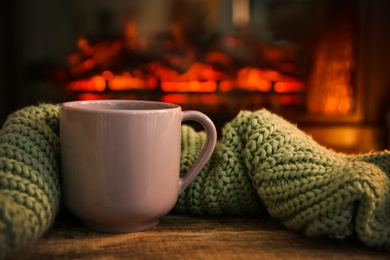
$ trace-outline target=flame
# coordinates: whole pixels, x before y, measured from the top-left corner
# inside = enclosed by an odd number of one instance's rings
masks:
[[[141,69],[130,69],[119,72],[106,69],[117,58],[123,47],[122,41],[108,41],[92,46],[85,37],[79,37],[77,45],[81,52],[70,54],[68,58],[71,75],[78,77],[88,72],[90,75],[94,71],[100,71],[102,72],[90,77],[71,81],[66,88],[71,91],[82,92],[105,92],[110,91],[115,92],[137,90],[151,90],[160,88],[162,92],[171,93],[212,93],[217,91],[226,92],[237,90],[246,91],[253,91],[268,92],[273,91],[278,93],[301,92],[304,90],[304,84],[292,78],[287,77],[274,70],[251,67],[246,67],[241,69],[234,75],[228,75],[216,69],[209,64],[213,63],[226,65],[230,63],[230,58],[225,54],[218,52],[211,52],[206,55],[206,60],[210,63],[194,62],[185,73],[181,73],[157,61],[151,62],[147,64]],[[133,21],[126,23],[125,31],[126,43],[132,46],[136,33]],[[213,103],[217,100],[212,96],[208,96],[208,98],[198,102],[209,103]],[[174,98],[178,101],[183,100],[183,96],[167,96],[168,99]],[[276,51],[270,52],[269,55],[278,56],[282,55]]]
[[[217,86],[216,82],[208,81],[204,82],[194,81],[185,82],[167,81],[163,81],[161,84],[161,89],[165,92],[212,92],[216,91],[217,87]]]
[[[147,80],[142,79],[142,74],[138,69],[133,72],[136,75],[132,76],[129,72],[124,72],[121,74],[115,74],[109,70],[105,70],[99,75],[94,76],[87,79],[76,80],[71,82],[67,87],[68,90],[73,91],[91,91],[102,92],[106,90],[106,86],[110,91],[118,91],[138,89],[155,89],[157,82],[151,78]]]
[[[201,63],[195,63],[191,65],[188,71],[182,74],[172,71],[168,74],[166,69],[158,68],[156,72],[161,80],[161,89],[165,92],[213,92],[217,90],[217,85],[218,73],[209,65]]]
[[[304,83],[282,75],[279,72],[271,70],[263,70],[251,67],[247,67],[242,69],[237,72],[236,78],[223,78],[220,72],[213,69],[210,65],[199,63],[194,63],[187,72],[180,74],[174,70],[157,63],[151,63],[149,66],[150,71],[146,74],[140,70],[126,71],[120,74],[116,74],[108,69],[99,74],[86,79],[76,80],[72,82],[68,85],[68,89],[72,91],[92,91],[101,92],[106,90],[117,91],[133,90],[137,89],[152,90],[157,88],[159,83],[163,92],[196,92],[209,93],[218,91],[227,92],[237,90],[268,92],[273,90],[278,93],[301,92],[304,90]],[[94,65],[92,63],[88,66]]]
[[[86,55],[88,56],[92,56],[94,53],[94,48],[90,45],[88,39],[84,37],[79,37],[78,42],[77,40],[77,45],[80,50]]]
[[[68,86],[68,89],[72,91],[90,91],[103,92],[106,88],[106,82],[105,78],[99,75],[97,75],[88,79],[80,80],[71,82]]]
[[[267,92],[271,90],[271,83],[268,79],[264,77],[266,75],[262,73],[262,71],[257,69],[248,67],[249,68],[244,68],[242,69],[238,72],[236,82],[237,86],[243,89],[250,90],[255,90],[260,91]]]
[[[284,81],[276,82],[274,86],[274,88],[275,92],[279,93],[296,92],[300,92],[304,90],[304,85],[303,83],[299,81],[295,81],[291,80],[292,81]]]
[[[84,37],[80,37],[77,42],[77,44],[79,51],[74,53],[70,54],[68,58],[68,64],[70,67],[70,72],[71,76],[76,77],[80,76],[87,72],[89,72],[93,69],[97,68],[99,69],[109,67],[115,60],[120,54],[123,48],[123,42],[117,40],[107,41],[91,46],[88,40]]]
[[[109,82],[109,88],[114,91],[126,90],[133,89],[144,89],[146,85],[145,81],[141,79],[136,77],[132,77],[130,73],[125,71],[122,75],[118,75],[114,76],[113,77]]]
[[[137,46],[136,38],[137,36],[137,27],[135,21],[131,20],[125,23],[124,35],[126,42],[127,46],[132,49],[135,49]]]

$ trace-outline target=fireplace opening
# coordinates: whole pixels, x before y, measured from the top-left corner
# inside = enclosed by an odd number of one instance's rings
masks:
[[[265,108],[286,117],[321,143],[337,150],[352,152],[387,148],[386,119],[388,104],[390,80],[385,68],[389,57],[387,45],[390,41],[387,35],[389,19],[386,13],[390,8],[386,1],[325,0],[313,1],[289,0],[239,0],[135,1],[131,2],[98,0],[94,5],[87,1],[79,1],[65,4],[66,21],[73,20],[68,45],[58,63],[39,60],[23,70],[23,85],[28,79],[38,83],[43,92],[57,93],[55,100],[134,99],[153,100],[176,103],[182,106],[184,110],[193,109],[199,110],[210,116],[219,130],[241,110],[254,110]],[[19,91],[21,99],[29,99],[25,103],[42,99],[33,88],[22,87]],[[16,3],[15,8],[23,14],[38,12],[39,7],[27,9]],[[53,18],[64,6],[53,5],[45,11]]]
[[[85,35],[79,37],[77,41],[77,50],[67,56],[69,80],[65,88],[72,99],[86,100],[91,99],[141,99],[156,100],[180,104],[185,109],[199,109],[211,116],[219,126],[233,117],[239,110],[267,108],[287,116],[295,115],[302,118],[313,116],[322,116],[341,117],[350,116],[355,112],[357,88],[354,78],[356,71],[358,42],[357,38],[358,26],[358,7],[356,1],[346,1],[336,4],[324,1],[316,4],[298,2],[276,1],[266,6],[263,2],[262,8],[268,10],[267,17],[275,17],[272,25],[276,31],[282,26],[303,26],[299,22],[295,25],[283,25],[290,19],[300,19],[297,15],[306,15],[308,19],[314,15],[321,17],[318,21],[312,18],[312,23],[317,23],[314,29],[306,25],[306,36],[293,35],[284,28],[278,30],[285,35],[273,36],[272,41],[259,37],[255,27],[250,24],[257,14],[250,9],[259,10],[259,7],[253,7],[254,3],[248,0],[233,0],[231,8],[231,25],[235,30],[226,34],[217,33],[200,44],[193,38],[206,33],[193,30],[195,20],[188,21],[188,17],[194,16],[191,9],[188,16],[173,14],[169,17],[167,30],[144,36],[136,17],[125,22],[123,33],[117,38],[100,39],[93,41]],[[171,9],[187,10],[183,3],[173,3]],[[285,7],[295,10],[296,14],[283,14]],[[209,3],[199,3],[201,7],[211,8]],[[205,27],[214,25],[209,22]]]

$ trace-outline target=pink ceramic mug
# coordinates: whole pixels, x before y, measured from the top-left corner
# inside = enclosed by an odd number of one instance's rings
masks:
[[[215,146],[217,136],[215,126],[207,116],[197,111],[182,111],[180,106],[167,103],[147,101],[100,100],[96,101],[78,101],[63,103],[60,109],[61,162],[62,174],[63,196],[65,205],[71,213],[80,218],[86,227],[98,231],[120,233],[142,231],[156,226],[160,218],[169,212],[174,206],[179,195],[199,173],[211,156]],[[206,131],[207,137],[206,143],[200,156],[187,174],[180,178],[181,126],[183,120],[193,120],[202,124]]]

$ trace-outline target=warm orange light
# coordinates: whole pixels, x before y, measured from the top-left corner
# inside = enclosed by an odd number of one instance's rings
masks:
[[[209,105],[213,105],[218,104],[219,99],[217,95],[215,94],[205,94],[201,96],[201,100],[203,104]]]
[[[113,92],[140,89],[155,89],[158,85],[163,92],[192,93],[212,93],[217,91],[226,92],[236,90],[268,92],[273,91],[278,93],[299,92],[304,91],[304,84],[301,82],[286,76],[275,70],[246,67],[239,70],[236,75],[227,75],[223,72],[208,64],[200,62],[196,62],[191,65],[186,72],[182,73],[157,61],[151,62],[145,66],[134,70],[122,72],[114,72],[109,70],[111,62],[115,62],[115,57],[119,54],[123,47],[123,42],[117,41],[107,41],[91,46],[86,38],[79,38],[78,45],[82,52],[78,54],[70,55],[69,58],[70,69],[72,76],[89,75],[92,71],[103,70],[100,74],[92,77],[80,80],[75,80],[68,85],[68,89],[75,91],[102,92],[108,89]],[[165,99],[168,102],[193,102],[207,104],[214,104],[219,101],[217,95],[208,95],[202,94],[187,100],[188,96],[184,95],[172,96],[166,94]],[[211,52],[208,58],[211,64],[216,62],[226,65],[230,62],[229,57],[217,52]],[[128,22],[126,30],[126,37],[132,39],[136,33],[132,23]],[[270,50],[268,55],[278,58],[279,50]],[[97,50],[90,55],[87,55],[88,50]],[[286,100],[287,103],[292,101]]]
[[[218,72],[212,69],[212,67],[206,64],[198,63],[194,63],[188,70],[188,71],[182,74],[158,64],[154,64],[154,71],[156,75],[160,78],[161,82],[161,89],[165,92],[213,92],[217,90],[217,86]]]
[[[268,48],[270,49],[265,49],[263,52],[264,56],[268,59],[272,61],[274,61],[282,59],[284,53],[277,49],[273,48],[274,49]]]
[[[164,102],[180,104],[196,104],[213,105],[217,104],[220,102],[220,98],[218,95],[214,94],[198,94],[194,96],[192,95],[179,93],[175,93],[173,94],[167,94],[162,96],[161,100]]]
[[[217,86],[216,82],[208,81],[203,82],[195,81],[184,82],[168,81],[165,81],[161,82],[161,89],[165,92],[212,92],[216,91],[217,87]]]
[[[231,58],[227,55],[223,53],[219,52],[211,52],[206,55],[205,60],[206,62],[211,64],[212,63],[216,63],[220,64],[227,65],[231,62]]]
[[[106,99],[110,99],[110,97],[109,96],[95,93],[80,93],[82,94],[78,95],[78,100],[95,100]]]
[[[219,85],[219,90],[223,92],[226,92],[230,91],[234,89],[234,84],[233,80],[222,80]]]
[[[303,101],[303,97],[299,95],[281,95],[278,101],[281,105],[286,106],[297,104],[301,104]]]
[[[92,91],[101,92],[105,90],[106,86],[106,80],[101,76],[94,76],[89,79],[73,81],[68,85],[68,89],[72,91]]]
[[[88,41],[85,37],[80,37],[77,42],[77,45],[80,50],[85,54],[88,56],[89,56],[93,55],[94,51],[94,48],[91,46],[90,45]]]
[[[75,66],[80,63],[81,59],[82,59],[80,54],[78,53],[72,53],[74,54],[70,54],[68,57],[68,62],[70,66]]]
[[[180,104],[183,104],[188,103],[190,99],[189,95],[185,94],[169,94],[165,95],[160,99],[164,102]]]
[[[292,81],[286,81],[276,82],[274,86],[274,88],[275,92],[280,93],[295,92],[299,92],[304,90],[304,85],[302,82],[296,81],[290,80]]]
[[[262,71],[258,69],[249,67],[247,67],[242,69],[237,73],[236,84],[238,88],[249,90],[267,92],[271,90],[271,83],[269,79],[268,81],[266,74]]]
[[[110,82],[109,80],[109,88],[114,91],[128,90],[133,89],[141,89],[145,88],[145,84],[144,80],[141,79],[136,77],[132,77],[130,73],[126,72],[121,75],[118,75],[114,77]]]
[[[77,44],[80,49],[84,49],[89,47],[89,43],[87,39],[84,37],[80,37],[77,42]]]
[[[136,47],[136,43],[137,31],[136,23],[133,21],[130,21],[126,22],[124,33],[124,36],[126,40],[127,46],[133,49]]]
[[[114,75],[111,71],[107,70],[102,72],[102,76],[108,81],[112,80],[114,77]]]
[[[93,59],[89,59],[85,61],[84,61],[83,65],[86,70],[88,70],[92,69],[95,65],[95,61]]]
[[[92,83],[95,87],[96,91],[100,92],[105,90],[106,86],[106,79],[105,81],[104,77],[100,76],[93,76],[91,79]]]
[[[314,57],[313,70],[309,84],[307,99],[307,106],[309,113],[316,114],[322,114],[328,116],[335,116],[346,115],[352,112],[354,108],[354,89],[352,83],[351,77],[356,61],[354,43],[354,31],[352,27],[353,22],[348,18],[352,16],[341,16],[337,19],[335,19],[336,23],[331,26],[322,34],[317,46]]]

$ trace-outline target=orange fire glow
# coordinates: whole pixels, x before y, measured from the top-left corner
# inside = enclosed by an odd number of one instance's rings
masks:
[[[150,90],[158,88],[158,82],[160,82],[160,87],[163,92],[198,92],[209,93],[217,91],[227,92],[232,90],[255,91],[268,92],[272,90],[278,93],[295,92],[303,91],[305,85],[301,82],[284,76],[276,71],[270,70],[262,70],[257,68],[247,67],[238,71],[235,78],[228,78],[215,70],[209,65],[201,63],[194,63],[187,72],[180,74],[174,70],[157,63],[151,63],[149,67],[150,71],[146,77],[140,70],[135,70],[131,72],[124,72],[120,74],[115,74],[108,70],[104,71],[99,75],[84,79],[72,81],[68,86],[68,90],[73,91],[92,91],[101,92],[107,90],[116,91],[135,90],[137,89]]]
[[[129,21],[126,25],[124,33],[124,40],[108,40],[95,44],[91,44],[86,37],[80,37],[77,42],[78,51],[68,56],[69,73],[73,79],[67,86],[68,91],[78,93],[78,99],[84,100],[97,99],[103,99],[112,97],[133,98],[139,90],[146,91],[157,90],[162,92],[159,97],[162,101],[183,104],[196,104],[215,105],[222,102],[231,103],[231,100],[224,99],[219,95],[234,91],[242,93],[250,92],[269,93],[281,93],[287,97],[278,101],[283,105],[301,101],[288,94],[304,92],[304,84],[299,80],[286,76],[275,70],[252,67],[246,67],[239,69],[236,73],[223,71],[217,69],[210,64],[223,64],[227,67],[231,62],[231,57],[221,52],[213,51],[206,54],[205,62],[194,62],[185,72],[181,73],[159,61],[154,61],[144,64],[139,67],[132,67],[120,66],[121,70],[114,70],[112,65],[118,65],[117,61],[123,61],[123,54],[129,49],[137,49],[142,42],[137,35],[136,27],[134,21]],[[280,59],[283,55],[279,49],[270,49],[266,56],[271,59]],[[250,94],[251,98],[248,102],[254,105],[263,102],[264,98]],[[234,39],[230,39],[232,44],[237,44]],[[174,60],[170,60],[169,64],[176,64]],[[187,55],[191,55],[190,51]]]
[[[180,74],[170,69],[157,65],[155,67],[155,73],[161,82],[161,89],[165,92],[213,92],[217,90],[217,86],[218,74],[212,67],[206,64],[200,63],[193,63],[186,73]]]
[[[310,87],[308,93],[308,99],[307,101],[308,111],[313,114],[323,114],[328,116],[337,115],[346,115],[352,111],[354,107],[354,93],[351,78],[351,72],[354,68],[355,64],[354,53],[354,37],[351,22],[346,15],[339,18],[337,24],[335,24],[328,30],[323,33],[315,54],[315,61],[313,65],[313,72],[309,83]]]
[[[97,75],[88,79],[84,79],[71,82],[68,86],[68,89],[72,91],[90,91],[103,92],[106,88],[106,81],[103,76]]]

